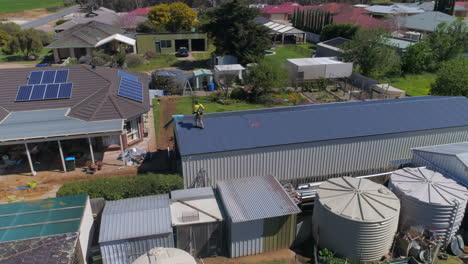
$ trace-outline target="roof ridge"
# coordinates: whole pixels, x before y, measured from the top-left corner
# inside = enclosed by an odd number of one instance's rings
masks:
[[[112,96],[109,94],[108,93],[108,97],[118,112],[121,118],[124,118],[124,115],[123,115],[121,110],[119,106],[114,100],[114,96]]]

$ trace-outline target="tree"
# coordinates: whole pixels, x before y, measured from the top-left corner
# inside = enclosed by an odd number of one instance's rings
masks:
[[[237,0],[233,0],[224,4],[210,12],[211,21],[205,25],[205,29],[214,39],[214,43],[216,47],[216,54],[221,55],[230,55],[237,56],[240,63],[246,63],[259,61],[263,57],[265,49],[269,48],[271,41],[268,28],[254,22],[254,18],[258,15],[258,10],[242,4]]]
[[[342,46],[344,50],[344,59],[349,62],[353,62],[355,67],[365,76],[376,77],[385,76],[397,73],[400,71],[400,59],[396,51],[388,46],[388,41],[386,33],[380,29],[359,29],[353,39]]]
[[[311,32],[318,34],[322,31],[323,27],[327,25],[332,23],[332,16],[330,12],[319,9],[296,9],[293,14],[292,24],[296,28]]]
[[[444,62],[437,73],[436,81],[431,87],[431,94],[434,95],[459,96],[468,96],[468,58],[457,58],[449,61]]]
[[[31,29],[26,29],[28,30],[24,30],[17,34],[14,38],[17,38],[21,52],[26,56],[29,56],[30,54],[39,53],[43,48],[41,37],[37,30]]]
[[[158,25],[162,25],[168,30],[172,32],[188,31],[195,25],[195,21],[197,17],[197,13],[184,3],[180,2],[176,2],[169,5],[165,4],[160,4],[152,7],[148,15],[149,19],[153,24]]]
[[[5,46],[7,45],[9,40],[11,39],[11,35],[8,34],[4,31],[0,29],[0,48]]]
[[[321,41],[324,41],[338,37],[340,37],[348,39],[352,39],[358,30],[360,26],[348,23],[344,23],[342,24],[329,24],[324,26],[320,34],[320,37]]]
[[[452,59],[456,57],[463,52],[468,52],[468,26],[464,22],[460,20],[456,20],[450,24],[444,23],[440,23],[432,34],[429,35],[425,41],[428,41],[431,48],[434,54],[434,59],[436,64]]]
[[[407,48],[403,56],[402,69],[405,73],[411,73],[415,74],[427,71],[432,71],[436,69],[437,65],[435,64],[433,51],[427,41],[420,41]]]
[[[153,24],[150,20],[146,20],[142,22],[141,22],[137,25],[136,30],[139,33],[157,33],[166,32],[166,29],[164,25],[157,25]]]
[[[453,15],[455,4],[455,0],[436,0],[434,6],[434,11],[439,11],[445,13],[449,15]]]
[[[247,78],[247,83],[251,88],[252,93],[255,99],[259,95],[271,94],[275,89],[280,91],[285,89],[289,83],[290,79],[289,73],[280,65],[269,62],[265,60],[261,60],[258,64],[250,69],[249,74]]]

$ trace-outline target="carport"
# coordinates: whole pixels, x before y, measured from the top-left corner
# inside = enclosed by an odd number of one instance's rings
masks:
[[[94,164],[95,160],[92,141],[93,139],[105,136],[120,136],[123,131],[123,120],[120,119],[112,120],[87,122],[66,116],[70,110],[66,108],[61,109],[55,109],[15,112],[11,112],[0,124],[0,146],[17,145],[23,145],[32,175],[36,175],[36,171],[31,156],[31,144],[35,144],[47,142],[56,142],[64,172],[67,172],[62,144],[63,140],[80,139],[85,139],[88,145],[92,163]],[[124,145],[120,142],[122,153]]]

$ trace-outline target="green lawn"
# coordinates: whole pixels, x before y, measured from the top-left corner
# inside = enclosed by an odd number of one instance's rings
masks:
[[[210,113],[232,111],[236,111],[256,109],[274,107],[280,107],[289,106],[294,105],[290,102],[279,105],[268,106],[261,104],[252,104],[240,101],[234,104],[230,105],[224,105],[214,102],[208,97],[200,96],[195,98],[204,105],[206,109],[205,113]],[[188,115],[192,114],[192,97],[187,96],[185,97],[181,97],[176,103],[176,110],[177,114],[181,114]]]
[[[18,1],[10,0],[0,0],[0,14],[7,13],[15,12],[40,8],[44,8],[63,5],[64,1],[62,0],[16,0]]]
[[[194,55],[195,60],[179,60],[173,54],[169,54],[159,55],[155,58],[147,60],[150,63],[131,68],[128,69],[134,71],[150,71],[160,69],[173,67],[188,71],[203,68],[208,68],[209,54],[205,53],[199,53]]]
[[[409,95],[414,96],[421,96],[429,94],[431,84],[434,82],[436,77],[435,74],[427,73],[416,75],[408,75],[399,78],[386,80],[383,82],[389,82],[393,86],[400,89],[405,90]]]
[[[38,54],[34,54],[40,58],[34,61],[27,60],[27,59],[24,55],[20,54],[9,55],[3,54],[1,50],[0,51],[0,63],[7,62],[18,62],[30,64],[35,64],[39,63],[44,56],[53,54],[51,53],[53,52],[49,49],[45,49],[45,48]]]
[[[265,56],[265,59],[270,61],[274,63],[277,63],[283,65],[286,60],[286,59],[311,57],[311,53],[315,51],[314,50],[315,45],[313,44],[298,44],[300,45],[295,45],[277,46],[276,49],[270,50],[275,52],[277,53],[273,55],[269,55]]]

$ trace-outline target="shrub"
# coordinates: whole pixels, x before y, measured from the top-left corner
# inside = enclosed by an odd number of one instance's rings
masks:
[[[92,198],[103,198],[106,200],[115,200],[142,196],[162,194],[175,190],[183,188],[183,179],[178,175],[148,174],[145,174],[134,177],[102,178],[71,183],[64,184],[57,192],[57,197],[86,193]]]
[[[121,69],[125,63],[125,54],[121,53],[117,53],[119,54],[115,54],[112,58],[113,63],[116,67],[120,67]]]
[[[143,58],[136,54],[128,54],[127,53],[125,62],[126,60],[127,67],[131,68],[139,66],[144,64],[144,58]]]
[[[356,33],[359,28],[359,26],[354,24],[344,23],[342,24],[331,24],[324,26],[320,35],[320,41],[324,41],[338,37],[340,37],[348,39],[352,39]]]
[[[48,33],[41,30],[37,30],[38,33],[41,40],[43,46],[46,46],[53,42],[54,40],[51,34]]]
[[[107,63],[106,62],[103,58],[99,57],[93,57],[91,60],[91,65],[99,66],[103,66]]]
[[[92,57],[88,56],[81,56],[78,61],[79,64],[90,64],[92,59]]]
[[[273,105],[275,102],[274,103],[275,99],[271,94],[263,94],[259,96],[257,100],[259,102],[257,103],[263,104],[269,106]]]
[[[56,21],[55,24],[57,26],[62,24],[70,20],[64,19],[60,19]]]
[[[147,51],[144,56],[146,59],[151,59],[156,57],[156,53],[152,51]]]
[[[182,95],[183,93],[183,86],[180,84],[174,81],[173,78],[166,76],[159,76],[155,73],[152,74],[152,79],[150,85],[150,89],[154,89],[163,90],[165,94],[170,95]]]
[[[217,91],[212,93],[209,95],[210,100],[214,102],[219,102],[219,100],[221,100],[225,98],[225,93],[221,91]]]
[[[232,90],[230,96],[231,99],[244,100],[246,100],[248,98],[248,94],[247,93],[244,89],[240,88],[236,88]]]

